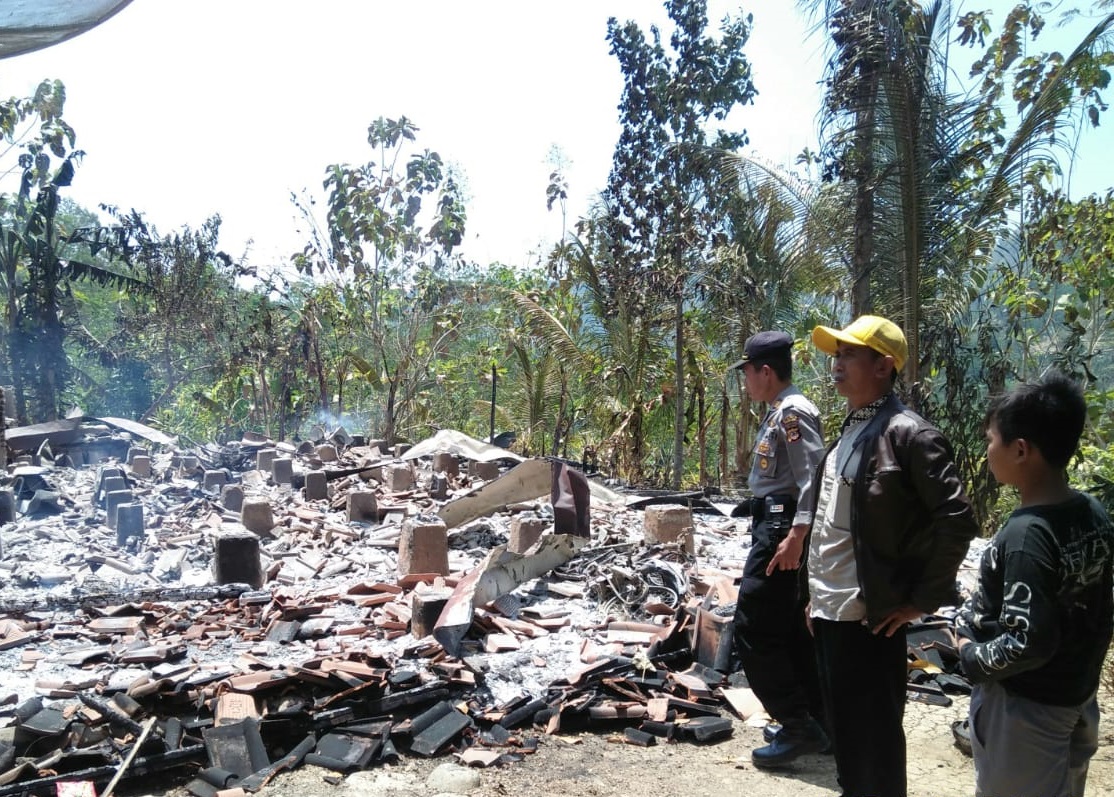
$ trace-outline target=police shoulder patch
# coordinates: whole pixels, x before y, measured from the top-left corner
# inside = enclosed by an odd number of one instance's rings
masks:
[[[791,443],[799,441],[801,437],[799,425],[799,417],[794,413],[786,413],[782,419],[782,426],[786,434],[787,441]]]

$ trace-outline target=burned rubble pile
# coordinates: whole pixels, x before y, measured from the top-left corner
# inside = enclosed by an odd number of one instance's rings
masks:
[[[0,504],[0,794],[54,794],[65,783],[95,783],[109,794],[120,780],[173,771],[197,796],[258,791],[283,771],[309,762],[343,774],[410,756],[456,755],[466,765],[487,766],[515,761],[537,750],[540,735],[589,728],[614,732],[631,745],[669,740],[715,741],[732,735],[732,716],[760,716],[761,708],[738,675],[730,677],[730,615],[748,543],[725,512],[702,495],[624,496],[591,481],[565,461],[525,458],[446,429],[410,448],[319,429],[312,441],[294,444],[248,435],[238,443],[184,450],[156,430],[116,419],[79,418],[7,431],[10,452]],[[936,703],[967,684],[953,674],[944,632],[931,624],[913,634],[910,697]]]

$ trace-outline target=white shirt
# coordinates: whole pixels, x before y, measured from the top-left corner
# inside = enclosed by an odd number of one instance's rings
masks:
[[[861,452],[855,448],[855,442],[868,424],[858,423],[848,428],[825,461],[819,492],[816,514],[817,522],[812,530],[808,559],[808,577],[812,617],[836,621],[863,621],[866,617],[866,606],[861,594],[850,523],[853,477],[857,473]]]

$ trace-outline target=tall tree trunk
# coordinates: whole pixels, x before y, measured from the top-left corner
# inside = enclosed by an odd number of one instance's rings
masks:
[[[704,387],[702,383],[697,389],[697,422],[698,438],[697,442],[699,454],[699,475],[700,485],[703,487],[708,485],[708,471],[707,448],[706,443],[707,439],[706,428],[706,399]]]
[[[675,303],[675,419],[672,486],[674,490],[680,490],[684,463],[685,410],[684,367],[684,326],[682,280],[679,275],[676,288]]]
[[[865,74],[861,75],[858,90],[854,151],[852,155],[855,167],[853,171],[855,186],[854,211],[854,234],[852,260],[852,317],[872,313],[873,305],[870,281],[874,254],[874,219],[875,164],[873,154],[875,131],[877,95],[879,79],[877,62],[866,62],[861,67]]]
[[[720,426],[719,441],[719,479],[721,482],[729,475],[728,464],[728,450],[727,439],[728,421],[730,410],[730,403],[725,379],[723,386],[721,396]]]

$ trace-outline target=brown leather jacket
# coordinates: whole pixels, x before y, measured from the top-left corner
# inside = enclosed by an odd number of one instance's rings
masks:
[[[852,487],[851,525],[860,587],[871,626],[878,624],[888,612],[903,605],[912,605],[927,614],[955,600],[956,573],[978,528],[955,463],[951,447],[942,433],[891,395],[855,442],[863,451]],[[825,461],[835,447],[834,443],[825,455]],[[825,467],[821,462],[817,484]]]

